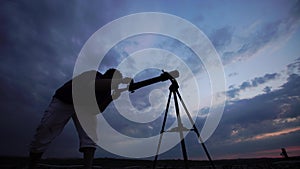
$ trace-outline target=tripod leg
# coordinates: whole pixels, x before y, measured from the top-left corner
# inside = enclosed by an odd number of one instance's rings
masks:
[[[168,100],[164,116],[162,127],[160,132],[160,136],[158,145],[154,161],[153,165],[153,169],[157,168],[156,167],[156,164],[160,148],[162,140],[162,138],[164,131],[166,121],[167,117],[167,115],[169,108],[170,101],[172,92],[170,91],[169,93]]]
[[[182,151],[184,159],[185,168],[187,169],[189,168],[188,164],[188,160],[185,144],[183,133],[182,128],[183,130],[183,125],[181,119],[179,111],[179,107],[177,98],[176,93],[177,92],[173,91],[175,106],[177,119],[179,131],[181,142]]]
[[[188,117],[190,122],[193,126],[193,128],[205,152],[207,157],[209,160],[213,169],[216,169],[215,164],[214,166],[213,160],[212,160],[210,155],[204,143],[196,126],[195,123],[192,118],[184,102],[183,101],[183,100],[178,90],[176,92],[179,98],[181,103],[183,106]]]

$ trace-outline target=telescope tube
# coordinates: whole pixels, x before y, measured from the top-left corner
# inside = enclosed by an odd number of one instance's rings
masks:
[[[155,83],[164,81],[169,80],[175,79],[175,78],[179,77],[179,72],[176,70],[169,72],[164,72],[159,76],[153,78],[138,82],[134,83],[130,83],[129,87],[129,91],[132,92],[134,92],[134,90],[150,85]]]

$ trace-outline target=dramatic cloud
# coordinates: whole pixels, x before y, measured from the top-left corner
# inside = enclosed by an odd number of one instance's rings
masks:
[[[296,61],[292,63],[287,66],[287,72],[288,74],[292,74],[297,73],[295,74],[300,74],[300,58],[299,58],[295,60]]]
[[[270,80],[274,80],[275,78],[279,76],[279,75],[278,73],[274,73],[272,74],[266,74],[262,77],[257,77],[252,80],[251,79],[252,85],[252,87],[255,87],[259,85],[260,84],[266,83],[266,82]],[[249,87],[251,87],[250,85]]]
[[[228,153],[237,148],[242,146],[243,148],[252,147],[253,153],[259,147],[264,147],[263,150],[274,149],[278,149],[278,153],[275,156],[279,153],[281,147],[296,146],[298,143],[292,140],[299,140],[299,128],[300,116],[298,112],[300,99],[299,95],[300,91],[300,75],[293,74],[288,78],[288,82],[283,85],[281,89],[263,94],[255,97],[251,99],[247,99],[235,101],[230,101],[227,105],[224,112],[223,117],[216,132],[211,139],[207,143],[217,155],[219,151],[223,151],[221,147],[225,149],[229,148]],[[269,144],[272,139],[272,143],[276,142],[276,144]],[[203,120],[199,119],[199,123],[203,122]],[[214,149],[218,147],[218,150]]]
[[[263,90],[264,92],[269,93],[271,92],[271,88],[273,87],[266,86]]]
[[[227,46],[231,43],[233,34],[233,29],[230,27],[224,27],[219,29],[218,29],[213,32],[209,37],[211,40],[214,46],[218,51],[222,51]]]
[[[269,45],[273,45],[276,41],[285,39],[290,37],[299,27],[299,18],[300,20],[299,11],[299,0],[291,8],[288,15],[285,18],[270,22],[267,22],[256,25],[251,31],[244,34],[238,35],[236,31],[232,34],[235,36],[239,36],[239,38],[243,39],[241,44],[235,46],[241,46],[235,50],[225,50],[222,55],[222,59],[224,64],[226,64],[237,61],[243,60],[252,56],[260,50]],[[231,34],[225,31],[226,32],[221,34],[228,39],[224,41],[228,43],[214,43],[217,44],[221,44],[225,45],[221,48],[226,48],[231,39],[232,39]],[[219,35],[221,38],[222,40],[222,35]]]
[[[251,88],[257,87],[257,86],[265,83],[271,80],[274,80],[280,76],[280,74],[278,73],[274,73],[270,74],[265,74],[264,76],[260,77],[256,77],[253,79],[252,80],[243,82],[240,86],[236,87],[232,86],[230,86],[228,91],[227,92],[227,96],[231,98],[237,98],[235,97],[239,96],[239,92],[246,89]],[[271,89],[272,88],[265,88],[264,91],[267,90],[267,91]]]

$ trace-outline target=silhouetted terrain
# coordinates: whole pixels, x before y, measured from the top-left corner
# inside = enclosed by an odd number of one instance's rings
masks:
[[[300,169],[300,157],[293,157],[288,159],[278,158],[271,158],[249,159],[242,159],[222,160],[218,160],[214,161],[217,169]],[[142,160],[120,159],[104,158],[94,159],[94,168],[97,169],[148,169],[152,168],[153,161],[149,160]],[[41,169],[72,169],[70,168],[78,169],[82,168],[82,159],[43,159],[39,165]],[[25,157],[0,157],[0,169],[26,169],[27,158]],[[184,169],[184,164],[182,160],[159,160],[157,163],[157,168],[160,169],[164,168],[171,169]],[[208,161],[189,161],[190,169],[208,169],[212,168]]]

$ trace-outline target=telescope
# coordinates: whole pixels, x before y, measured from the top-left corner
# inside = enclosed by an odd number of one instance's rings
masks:
[[[144,87],[158,82],[162,82],[168,80],[172,80],[178,77],[179,77],[179,72],[176,70],[175,70],[170,72],[166,72],[162,71],[164,72],[159,76],[146,80],[134,83],[132,80],[130,84],[129,85],[129,91],[132,92],[133,92],[138,89]]]
[[[133,79],[126,88],[118,89],[116,90],[119,92],[127,91],[127,90],[131,92],[132,93],[136,90],[143,87],[159,82],[162,82],[168,80],[174,81],[176,80],[174,79],[179,77],[179,72],[176,70],[170,72],[166,72],[162,70],[162,71],[161,75],[153,78],[138,82],[134,82]]]
[[[163,122],[162,127],[160,132],[160,136],[157,148],[153,166],[153,169],[156,169],[156,165],[159,152],[162,141],[163,133],[166,132],[178,132],[180,137],[181,142],[180,140],[184,161],[185,169],[189,169],[188,160],[185,144],[183,132],[186,131],[193,131],[196,133],[197,137],[203,148],[211,164],[213,169],[217,169],[216,168],[205,145],[200,136],[200,133],[197,128],[194,121],[187,108],[178,90],[179,86],[176,80],[177,77],[179,77],[179,72],[176,70],[170,72],[166,72],[162,70],[162,71],[161,75],[156,77],[141,81],[135,83],[132,79],[131,81],[126,88],[121,89],[117,89],[116,93],[117,92],[129,91],[133,93],[134,91],[138,89],[158,82],[162,82],[168,80],[170,80],[172,83],[169,88],[169,93],[167,105],[165,110]],[[173,94],[173,99],[175,107],[176,114],[178,126],[170,130],[165,130],[167,116],[169,109],[171,98]],[[190,129],[186,129],[188,128],[184,127],[181,119],[179,105],[179,100],[182,105],[187,115],[189,120],[193,127]]]

